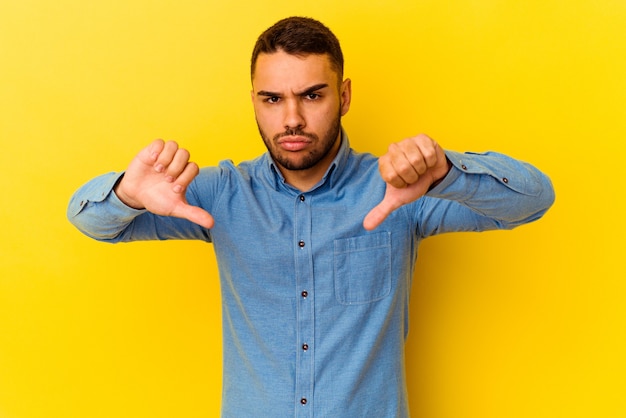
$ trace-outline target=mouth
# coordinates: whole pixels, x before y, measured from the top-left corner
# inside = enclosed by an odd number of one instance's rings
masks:
[[[311,143],[311,139],[303,136],[282,136],[277,142],[278,145],[285,150],[294,152],[303,150],[305,148]]]

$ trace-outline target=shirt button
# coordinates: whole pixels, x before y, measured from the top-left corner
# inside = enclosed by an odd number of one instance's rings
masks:
[[[300,401],[300,402],[302,405],[306,405],[307,404],[307,400],[306,398],[302,398]]]
[[[308,296],[308,292],[305,290],[306,291],[302,291],[301,294],[302,297],[305,298]]]
[[[463,164],[461,166],[463,170],[467,170],[467,166]]]
[[[307,345],[306,343],[302,345],[302,349],[305,351],[307,351],[309,347],[308,344]]]
[[[501,180],[506,184],[508,184],[509,181],[508,178],[507,179],[506,177]]]
[[[305,246],[305,242],[301,240],[298,244],[300,248],[303,248]]]
[[[305,201],[305,197],[304,195],[300,195],[299,198],[301,202],[304,202]]]

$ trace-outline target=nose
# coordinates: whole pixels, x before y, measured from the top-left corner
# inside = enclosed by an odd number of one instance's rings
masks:
[[[284,118],[284,126],[286,130],[302,129],[306,124],[304,116],[300,105],[297,100],[288,100],[285,107]]]

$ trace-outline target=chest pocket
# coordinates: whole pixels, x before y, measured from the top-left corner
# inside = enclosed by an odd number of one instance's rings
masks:
[[[382,299],[390,293],[391,287],[391,232],[380,232],[361,236],[334,240],[334,275],[335,295],[338,302],[345,305],[369,303]]]

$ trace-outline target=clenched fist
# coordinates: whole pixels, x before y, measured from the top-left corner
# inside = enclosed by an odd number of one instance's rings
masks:
[[[451,165],[447,159],[443,150],[435,141],[426,135],[422,134],[390,145],[387,153],[379,158],[379,170],[382,178],[387,184],[385,195],[382,201],[368,213],[363,222],[364,228],[368,230],[373,230],[383,222],[389,214],[400,207],[416,200],[421,197],[435,184],[444,178],[450,169]]]

